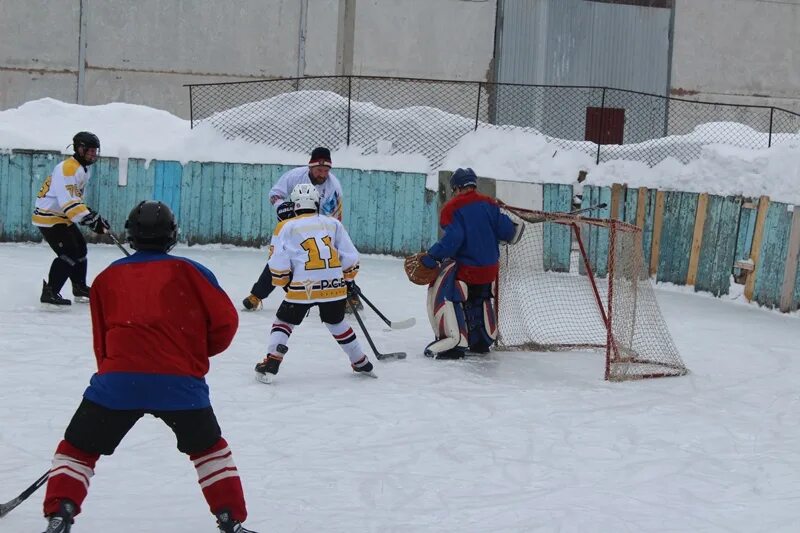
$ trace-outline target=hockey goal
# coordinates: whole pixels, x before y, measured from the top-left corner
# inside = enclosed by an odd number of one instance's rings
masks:
[[[504,206],[505,213],[526,226],[521,239],[516,245],[501,245],[501,252],[497,302],[498,326],[497,349],[505,350],[553,351],[558,350],[603,350],[606,354],[604,379],[616,381],[683,375],[687,372],[661,314],[643,257],[642,232],[638,227],[616,220],[589,218],[571,214],[539,212]]]

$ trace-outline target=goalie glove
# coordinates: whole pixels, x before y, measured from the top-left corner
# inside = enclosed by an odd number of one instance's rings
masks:
[[[109,223],[95,211],[89,208],[89,214],[80,220],[80,224],[89,228],[94,232],[98,234],[104,234],[110,227]]]
[[[438,275],[438,265],[435,260],[425,252],[422,252],[406,257],[404,263],[404,269],[409,280],[418,285],[428,285],[434,281]],[[427,266],[432,264],[436,267]]]

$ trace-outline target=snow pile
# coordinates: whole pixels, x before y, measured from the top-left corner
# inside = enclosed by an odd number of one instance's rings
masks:
[[[715,123],[700,125],[691,133],[642,143],[602,148],[620,158],[595,165],[596,144],[550,138],[530,128],[512,128],[480,124],[476,132],[473,120],[425,106],[392,111],[367,102],[351,102],[351,146],[345,146],[347,99],[328,91],[298,91],[217,113],[191,130],[189,122],[163,111],[143,106],[119,103],[96,106],[82,106],[46,99],[31,101],[17,108],[0,112],[0,149],[18,148],[67,152],[71,137],[78,130],[91,130],[101,137],[103,156],[166,160],[288,164],[306,164],[312,146],[325,145],[332,147],[334,167],[430,173],[429,186],[435,188],[437,171],[472,165],[478,174],[499,179],[544,183],[573,183],[580,170],[589,171],[588,184],[603,185],[614,183],[726,195],[758,196],[765,194],[776,200],[800,204],[800,133],[772,136],[781,143],[768,149],[750,149],[723,144],[705,144],[709,141],[766,143],[766,135],[741,124]],[[635,159],[655,147],[671,153],[690,154],[695,158],[687,163],[668,157],[652,167]]]

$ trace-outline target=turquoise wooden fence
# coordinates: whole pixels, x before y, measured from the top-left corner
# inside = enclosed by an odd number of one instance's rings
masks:
[[[268,192],[279,176],[292,167],[281,165],[191,162],[184,165],[174,161],[126,160],[127,184],[120,185],[119,161],[115,158],[101,158],[96,165],[85,195],[88,204],[109,219],[116,235],[124,234],[124,222],[130,210],[141,200],[154,199],[166,202],[175,212],[180,228],[179,241],[191,244],[208,243],[226,243],[258,247],[268,241],[276,222],[274,210],[268,201]],[[406,255],[425,249],[434,243],[437,237],[438,201],[434,192],[426,190],[426,174],[336,169],[344,190],[344,223],[360,252]],[[63,157],[59,153],[16,151],[0,156],[0,241],[41,241],[41,234],[29,221],[35,197],[44,179]]]
[[[745,282],[745,297],[762,305],[792,312],[800,307],[800,208],[762,198],[755,203],[747,199],[674,191],[585,185],[582,206],[606,203],[606,207],[591,213],[597,217],[614,217],[642,227],[644,260],[655,279],[721,295],[729,293],[732,274]],[[124,185],[120,185],[119,160],[104,157],[98,162],[86,193],[87,203],[112,221],[112,231],[122,236],[128,212],[139,200],[158,199],[170,205],[178,218],[182,243],[226,243],[257,247],[267,242],[276,222],[273,208],[267,203],[268,190],[289,167],[281,165],[160,161],[126,160]],[[336,169],[344,190],[344,223],[361,252],[406,255],[428,248],[438,238],[438,210],[447,195],[425,189],[425,174]],[[0,241],[41,241],[40,232],[29,222],[33,203],[42,182],[63,156],[54,152],[16,151],[0,155]],[[551,271],[568,271],[571,242],[570,229],[548,225],[544,237],[544,264]],[[582,238],[597,276],[607,275],[607,229],[593,227],[585,229]],[[559,184],[529,185],[537,188],[542,210],[563,213],[571,209],[572,186]]]

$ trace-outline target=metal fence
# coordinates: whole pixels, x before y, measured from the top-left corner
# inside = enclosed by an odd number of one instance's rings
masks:
[[[552,145],[589,154],[596,163],[618,159],[641,161],[651,166],[671,157],[684,163],[698,158],[704,146],[719,143],[745,148],[765,148],[781,143],[800,142],[800,114],[779,108],[702,102],[604,87],[552,86],[356,76],[332,76],[189,85],[192,128],[208,123],[226,136],[304,153],[317,144],[333,147],[356,145],[366,154],[420,153],[428,157],[434,170],[464,135],[478,129],[516,129],[543,134]]]

